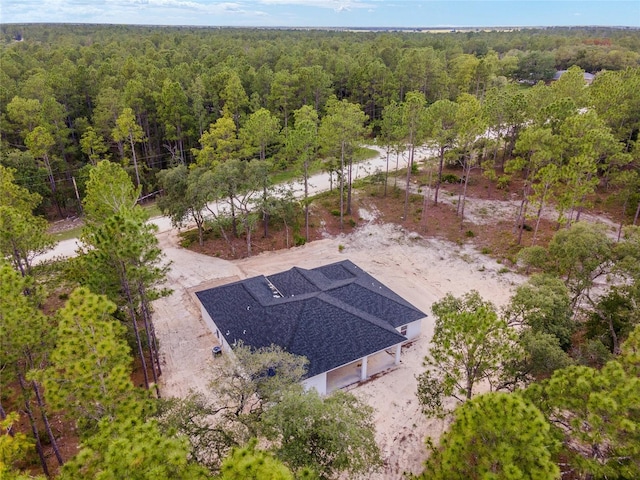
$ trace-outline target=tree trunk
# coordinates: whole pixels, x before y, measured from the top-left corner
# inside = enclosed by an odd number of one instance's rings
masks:
[[[608,326],[609,330],[612,340],[613,352],[612,352],[614,356],[619,356],[621,351],[619,342],[618,337],[615,331],[612,320],[610,317],[608,320]]]
[[[438,201],[438,195],[442,179],[442,174],[444,163],[444,159],[445,147],[440,147],[440,154],[438,172],[438,176],[436,184],[436,187],[434,195],[434,205],[437,205]]]
[[[517,244],[520,245],[522,241],[522,239],[525,223],[526,215],[528,207],[528,199],[524,197],[521,206],[521,215],[519,220],[518,231],[519,229],[518,235],[518,239]]]
[[[423,225],[423,231],[426,232],[427,230],[427,217],[428,203],[430,195],[430,191],[432,179],[432,173],[430,168],[429,174],[429,178],[428,183],[425,187],[423,202],[423,208],[421,221]]]
[[[180,161],[182,165],[185,165],[184,150],[183,140],[181,127],[179,124],[177,128],[178,140],[178,146],[180,154]]]
[[[510,138],[509,143],[504,146],[507,148],[506,154],[508,158],[511,158],[514,148],[515,148],[516,138],[520,129],[517,125],[513,127]],[[504,161],[503,164],[504,166]]]
[[[143,144],[146,156],[150,159],[153,155],[153,148],[152,139],[157,137],[157,135],[152,135],[150,127],[148,115],[143,115],[139,118],[139,122],[142,126],[144,130],[145,134],[147,140]]]
[[[204,225],[205,221],[201,209],[199,212],[197,209],[191,208],[190,210],[192,218],[196,224],[198,231],[198,241],[200,246],[203,246],[204,240]]]
[[[24,401],[25,413],[29,420],[36,448],[41,464],[44,473],[47,478],[51,478],[51,476],[46,461],[36,422],[28,399],[27,391],[24,378],[19,372],[18,377]]]
[[[266,184],[265,184],[263,188],[263,220],[264,238],[268,237],[268,229],[269,215],[267,207],[267,189]],[[266,178],[265,181],[266,182]]]
[[[156,392],[157,398],[160,398],[160,393],[158,383],[158,376],[161,371],[160,368],[160,364],[158,356],[157,343],[148,305],[144,297],[145,295],[143,286],[139,286],[139,293],[141,297],[141,306],[150,356],[151,368],[154,385]]]
[[[580,203],[580,205],[578,206],[576,218],[576,222],[579,222],[580,220],[581,214],[583,210],[583,207],[584,201],[586,198],[586,196],[584,194],[581,198]]]
[[[387,195],[388,180],[389,170],[389,162],[390,154],[389,149],[387,149],[386,154],[386,168],[385,177],[384,188],[384,192],[383,196],[386,197]]]
[[[3,406],[2,407],[1,398],[0,400],[0,420],[4,421],[7,417],[6,412]],[[7,434],[14,438],[15,434],[13,426],[9,426],[7,429]]]
[[[42,417],[44,427],[47,434],[49,438],[52,449],[60,466],[64,465],[64,461],[61,454],[56,440],[51,428],[49,420],[47,415],[42,397],[39,390],[38,385],[35,381],[32,381],[31,384],[36,397],[36,401]]]
[[[127,301],[129,313],[131,318],[135,336],[143,373],[145,387],[148,391],[149,387],[148,373],[146,361],[138,327],[137,322],[132,294],[129,283],[125,276],[126,274],[126,269],[123,264],[121,272],[122,277],[121,278],[122,285]]]
[[[532,246],[536,244],[537,235],[541,219],[542,213],[544,207],[545,199],[548,188],[548,186],[545,186],[545,190],[544,191],[543,196],[540,201],[540,205],[538,209],[535,228],[534,229],[532,241]]]
[[[20,253],[15,243],[12,238],[13,252],[14,264],[20,271],[22,277],[25,277],[28,273],[30,269],[28,264],[23,266],[22,258]],[[26,267],[26,272],[25,270]]]
[[[200,246],[202,247],[204,243],[204,239],[203,236],[204,232],[203,231],[204,227],[203,222],[199,221],[196,220],[196,224],[198,229],[198,241]]]
[[[130,133],[129,138],[132,151],[132,155],[133,159],[135,172],[136,176],[136,187],[140,187],[141,182],[140,181],[139,171],[138,167],[137,158],[135,151],[135,144],[134,142],[132,133]]]
[[[217,216],[217,215],[207,204],[206,207],[209,212],[210,212],[217,224],[221,233],[221,234],[226,242],[230,247],[232,252],[232,255],[235,256],[235,247],[231,241],[230,240]]]
[[[464,220],[464,214],[465,210],[466,200],[468,181],[470,173],[471,167],[471,163],[469,159],[466,163],[466,167],[464,173],[465,173],[465,177],[463,191],[462,199],[459,203],[460,207],[460,211],[461,221],[460,226],[461,230]]]
[[[57,196],[57,192],[55,179],[53,173],[48,156],[46,153],[43,157],[48,173],[49,181],[52,194],[52,199],[57,210],[59,217],[63,219],[63,215]]]
[[[284,227],[285,229],[285,233],[286,247],[287,249],[290,248],[289,235],[289,229],[288,224],[286,220],[283,220]]]
[[[497,165],[497,160],[499,147],[501,136],[501,127],[499,126],[495,131],[496,138],[495,139],[493,153],[493,162],[494,166]]]
[[[472,376],[468,373],[466,384],[465,395],[467,400],[471,399],[473,394],[473,381]]]
[[[406,222],[408,219],[409,199],[410,191],[410,181],[414,155],[414,147],[413,140],[414,139],[410,138],[410,142],[409,159],[407,166],[407,170],[405,190],[405,194],[404,211],[403,220]]]
[[[514,231],[514,233],[518,230],[518,240],[517,244],[520,245],[524,228],[526,211],[528,203],[528,198],[530,190],[530,186],[529,179],[530,171],[531,170],[527,169],[524,181],[523,194],[523,198],[519,209]]]
[[[587,295],[587,300],[593,308],[595,313],[602,321],[606,322],[612,341],[612,353],[617,356],[619,355],[621,351],[618,336],[615,330],[611,316],[604,315],[601,310],[597,307],[591,298]]]
[[[229,191],[228,196],[230,206],[232,221],[232,233],[235,239],[239,237],[238,233],[237,222],[237,221],[235,209],[234,198],[235,197],[233,193]]]
[[[619,242],[621,238],[621,234],[623,229],[624,219],[625,216],[629,198],[628,194],[625,198],[624,204],[623,204],[621,220],[619,225],[617,237],[617,242]]]
[[[247,257],[251,257],[252,253],[251,236],[251,229],[249,223],[248,214],[247,212],[247,217],[246,221],[243,222],[245,226],[245,231],[247,247]]]

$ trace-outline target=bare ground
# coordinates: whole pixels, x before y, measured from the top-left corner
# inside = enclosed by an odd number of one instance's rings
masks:
[[[156,322],[165,368],[161,383],[162,395],[179,397],[193,388],[206,392],[208,367],[215,338],[203,323],[193,292],[202,289],[257,275],[275,273],[296,266],[311,268],[347,258],[355,263],[420,309],[430,314],[432,304],[450,292],[457,297],[474,289],[498,306],[503,306],[524,278],[513,272],[515,255],[519,249],[513,226],[519,202],[517,184],[509,191],[492,191],[486,181],[477,175],[470,187],[464,222],[456,215],[457,185],[445,185],[441,191],[439,205],[425,204],[422,195],[411,195],[408,216],[404,218],[404,191],[390,186],[385,196],[381,185],[368,186],[356,194],[357,208],[351,218],[356,226],[349,234],[340,233],[328,204],[314,214],[314,241],[300,247],[288,248],[274,239],[256,241],[260,254],[248,258],[225,260],[214,257],[226,255],[220,241],[195,249],[208,255],[179,248],[175,230],[160,234],[161,247],[173,263],[168,282],[175,292],[169,297],[156,302]],[[440,420],[427,420],[421,412],[416,397],[416,375],[423,371],[422,362],[433,334],[434,320],[430,315],[423,323],[421,336],[403,349],[400,366],[349,389],[375,409],[376,438],[384,459],[384,468],[371,479],[400,479],[404,472],[419,473],[427,454],[424,441],[428,435],[436,442],[446,426]],[[542,220],[538,243],[545,244],[555,231],[555,210],[549,209]],[[605,223],[613,236],[616,223],[598,211],[582,217],[587,220]],[[524,232],[523,245],[532,244],[531,232]],[[418,193],[419,179],[411,190]]]
[[[458,296],[476,288],[484,298],[501,305],[507,301],[514,286],[523,280],[514,273],[501,273],[503,266],[476,251],[472,246],[455,244],[442,239],[428,239],[390,223],[375,223],[375,213],[362,209],[359,215],[362,225],[349,235],[340,235],[286,250],[267,252],[245,259],[228,261],[185,250],[177,246],[178,237],[171,231],[160,235],[162,249],[173,262],[168,282],[175,291],[171,296],[156,302],[156,328],[160,341],[164,371],[161,382],[162,396],[182,396],[192,389],[206,391],[207,371],[215,338],[203,323],[193,291],[260,274],[270,274],[296,266],[311,268],[348,258],[423,311],[430,312],[431,304],[450,292]],[[426,455],[424,440],[427,435],[438,438],[444,426],[440,421],[427,421],[420,411],[417,401],[415,375],[422,371],[422,360],[428,349],[433,330],[433,320],[431,316],[423,322],[421,338],[403,349],[401,366],[350,390],[375,408],[376,437],[384,458],[385,468],[373,478],[383,479],[401,478],[403,471],[419,472]]]

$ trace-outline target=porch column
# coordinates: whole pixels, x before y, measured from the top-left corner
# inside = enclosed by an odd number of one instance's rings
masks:
[[[399,345],[396,345],[395,360],[395,365],[399,365],[401,356],[401,344],[397,344]]]
[[[368,357],[365,356],[362,360],[361,375],[361,381],[362,381],[366,380],[367,376]]]

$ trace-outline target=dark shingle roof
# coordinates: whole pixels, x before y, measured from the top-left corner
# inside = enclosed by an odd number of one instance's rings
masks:
[[[228,343],[232,345],[238,341],[255,348],[277,344],[292,353],[305,356],[309,360],[308,377],[322,373],[402,342],[405,338],[394,329],[427,316],[350,261],[346,260],[309,270],[296,267],[268,277],[260,276],[195,293]]]

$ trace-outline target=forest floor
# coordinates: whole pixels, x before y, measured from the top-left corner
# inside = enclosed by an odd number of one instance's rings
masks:
[[[509,191],[490,192],[488,182],[477,176],[470,187],[464,223],[456,214],[457,185],[445,185],[440,192],[441,203],[436,207],[428,203],[425,217],[423,195],[410,195],[409,214],[404,221],[404,190],[393,187],[394,180],[390,180],[386,197],[381,184],[365,184],[354,196],[353,214],[345,220],[346,230],[341,231],[332,198],[326,195],[315,202],[311,222],[311,241],[299,247],[288,248],[284,229],[272,229],[265,238],[259,230],[254,234],[253,255],[246,258],[246,245],[239,239],[234,254],[222,238],[210,238],[202,247],[194,243],[187,249],[179,247],[184,238],[172,230],[159,235],[161,247],[173,263],[168,282],[174,291],[171,296],[156,302],[156,327],[160,340],[164,369],[160,390],[164,396],[183,396],[191,389],[206,392],[209,370],[212,361],[211,348],[217,342],[202,320],[194,292],[256,275],[269,275],[295,266],[310,268],[345,259],[349,259],[430,316],[423,321],[421,336],[403,349],[401,364],[390,371],[349,389],[374,408],[378,442],[384,459],[384,468],[373,479],[401,478],[403,471],[420,472],[427,453],[424,442],[428,435],[436,441],[446,426],[442,421],[426,419],[420,410],[416,396],[416,376],[423,371],[422,360],[427,353],[434,326],[431,305],[449,293],[459,296],[473,289],[500,307],[507,302],[515,287],[524,281],[514,264],[517,247],[513,226],[519,202],[516,185]],[[555,231],[554,212],[550,210],[542,221],[539,243],[545,244]],[[597,211],[590,218],[606,223],[613,235],[617,229],[615,223],[607,218],[604,211]],[[523,244],[530,245],[532,232],[524,231]],[[417,192],[421,177],[411,189]]]

